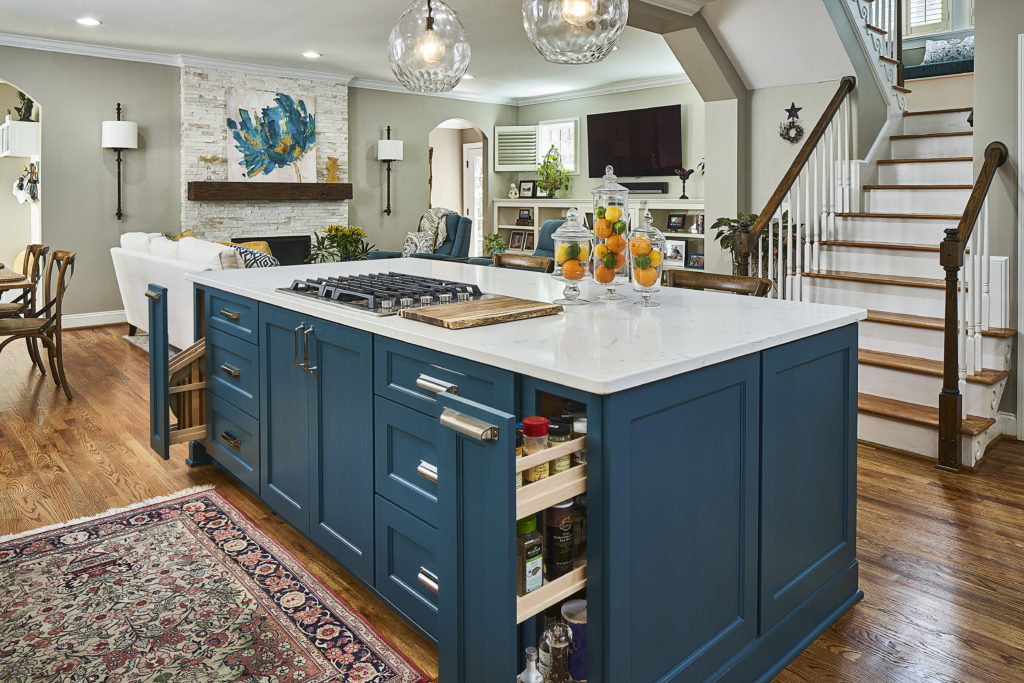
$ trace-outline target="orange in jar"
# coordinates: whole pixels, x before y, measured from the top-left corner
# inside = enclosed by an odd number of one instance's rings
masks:
[[[609,220],[602,218],[594,222],[594,231],[598,238],[608,238],[614,233],[613,225]]]
[[[579,280],[583,278],[585,273],[585,270],[579,260],[571,259],[562,264],[562,274],[565,279],[570,280]]]
[[[615,274],[615,270],[602,264],[595,269],[594,276],[595,281],[602,284],[606,284],[610,283],[614,280]]]
[[[653,286],[657,283],[658,275],[657,268],[647,268],[634,270],[634,278],[637,284],[643,287],[649,287]]]
[[[626,247],[626,241],[624,237],[620,235],[614,234],[607,238],[605,243],[609,251],[618,254],[622,253]]]
[[[636,236],[631,239],[629,243],[629,248],[632,255],[636,256],[650,254],[652,247],[651,242],[646,237],[640,236]]]

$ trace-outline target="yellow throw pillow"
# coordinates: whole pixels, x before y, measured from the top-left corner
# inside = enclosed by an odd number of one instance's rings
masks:
[[[218,242],[218,244],[229,246],[240,246],[245,247],[262,252],[268,255],[272,255],[270,247],[268,243],[264,241],[252,241],[243,243],[223,242]]]
[[[176,242],[183,238],[188,237],[195,237],[194,233],[190,230],[187,229],[175,237],[170,238],[171,242]]]

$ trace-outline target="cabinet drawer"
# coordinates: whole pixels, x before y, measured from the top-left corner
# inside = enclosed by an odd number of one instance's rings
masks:
[[[258,494],[259,488],[259,423],[256,419],[214,394],[208,394],[208,452],[218,463]]]
[[[375,366],[374,381],[375,393],[429,415],[433,415],[436,402],[434,392],[417,384],[418,380],[429,382],[433,380],[454,385],[458,396],[514,414],[515,402],[513,373],[424,348],[377,336],[375,340],[374,362]]]
[[[213,289],[206,289],[207,297],[205,305],[207,327],[208,333],[210,328],[222,331],[254,344],[258,344],[258,303],[253,300]]]
[[[381,594],[433,639],[437,640],[438,608],[437,595],[427,587],[438,572],[437,549],[439,540],[436,529],[377,495],[375,501],[375,588]]]
[[[381,397],[375,397],[375,423],[374,446],[375,489],[379,494],[433,526],[437,527],[437,484],[428,478],[432,470],[436,475],[436,419]]]
[[[258,347],[212,327],[208,331],[206,349],[207,366],[206,371],[208,390],[243,410],[254,417],[259,417]]]

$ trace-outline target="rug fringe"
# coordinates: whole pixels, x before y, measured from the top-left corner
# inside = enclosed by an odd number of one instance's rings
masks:
[[[37,528],[0,537],[0,543],[11,541],[38,534],[46,533],[57,529],[69,527],[83,523],[93,521],[108,516],[125,512],[155,504],[217,488],[213,485],[201,485],[181,490],[177,492],[152,498],[126,506],[118,508],[112,508],[94,515],[81,517],[64,522],[60,522]]]

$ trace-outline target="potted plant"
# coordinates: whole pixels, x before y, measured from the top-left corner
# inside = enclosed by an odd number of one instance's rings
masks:
[[[737,273],[739,262],[738,255],[735,250],[735,235],[743,229],[751,230],[757,219],[759,214],[746,214],[739,212],[736,218],[720,217],[711,225],[711,229],[716,229],[715,239],[724,250],[732,253],[733,273]],[[788,244],[788,231],[773,228],[771,232],[773,239],[773,252],[777,259],[780,251],[780,240],[784,252],[790,251],[784,247]],[[788,211],[782,213],[781,221],[783,226],[788,224]],[[762,253],[762,259],[767,269],[767,255]],[[751,257],[752,265],[756,268],[755,257],[752,253]],[[787,260],[787,254],[783,253],[782,257],[784,264]],[[777,225],[779,221],[773,221],[773,225]]]
[[[307,262],[314,263],[367,260],[369,252],[374,249],[374,245],[368,243],[366,239],[367,235],[361,227],[353,226],[344,226],[332,224],[325,229],[324,234],[314,233],[314,242]]]
[[[485,256],[491,257],[495,254],[500,253],[504,253],[506,249],[506,245],[502,237],[499,233],[491,233],[483,237],[483,247]]]
[[[541,161],[537,171],[540,176],[536,184],[550,196],[554,196],[556,192],[569,189],[569,176],[561,161],[559,153],[556,146],[552,145]]]

